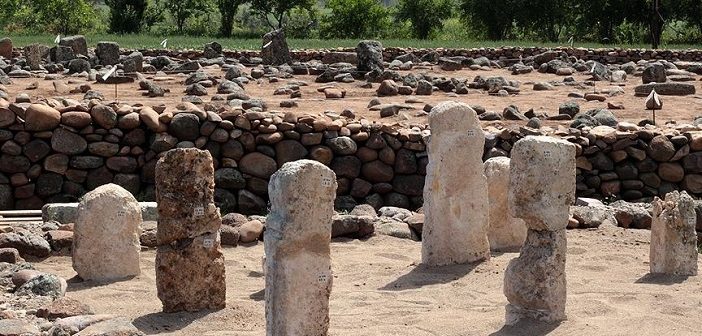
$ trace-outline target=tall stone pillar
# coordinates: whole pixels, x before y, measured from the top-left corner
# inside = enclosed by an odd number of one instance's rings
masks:
[[[553,322],[565,320],[566,290],[565,268],[567,244],[565,231],[569,217],[569,208],[575,201],[575,146],[567,141],[551,137],[529,136],[515,143],[512,153],[510,176],[509,204],[512,215],[524,220],[528,229],[526,240],[521,250],[520,256],[510,261],[505,272],[504,293],[509,302],[506,308],[506,324],[511,325],[524,318]]]
[[[284,164],[281,169],[272,176],[268,187],[271,205],[271,212],[267,220],[267,227],[264,235],[266,279],[265,295],[266,307],[266,328],[268,336],[327,335],[329,324],[329,300],[332,284],[332,276],[330,254],[331,227],[336,191],[336,177],[333,171],[317,161],[299,160]]]
[[[218,231],[221,225],[220,213],[214,202],[214,174],[213,161],[209,152],[191,148],[169,150],[156,164],[156,195],[158,206],[156,277],[158,297],[162,302],[164,312],[189,311],[224,308],[226,291],[224,258],[221,252],[220,239]]]
[[[522,246],[526,238],[527,230],[526,226],[523,220],[512,216],[509,210],[508,193],[509,195],[510,163],[509,157],[495,157],[489,159],[484,163],[485,173],[488,182],[489,216],[489,221],[488,238],[490,245],[490,249],[494,251],[518,251]]]
[[[424,194],[424,203],[425,221],[422,234],[422,262],[429,266],[436,266],[465,263],[490,259],[490,249],[487,236],[489,213],[487,190],[487,182],[484,172],[482,158],[484,143],[484,136],[476,112],[466,104],[454,102],[445,102],[435,107],[430,113],[429,122],[432,134],[427,147],[429,157]]]
[[[698,270],[697,261],[698,256],[697,247],[696,222],[697,218],[693,199],[685,192],[672,191],[665,196],[665,201],[656,197],[653,202],[653,217],[651,229],[650,260],[650,272],[671,275],[692,276],[697,275]]]
[[[140,205],[130,192],[115,184],[105,184],[85,194],[78,205],[74,231],[72,254],[73,268],[82,280],[111,281],[132,277],[140,274],[140,227],[142,220]]]

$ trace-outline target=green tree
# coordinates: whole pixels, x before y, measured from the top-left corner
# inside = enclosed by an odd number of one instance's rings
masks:
[[[516,25],[527,35],[532,35],[540,39],[552,42],[557,42],[563,31],[572,26],[574,15],[577,11],[578,3],[583,2],[579,0],[522,0],[516,1],[513,10],[515,13]]]
[[[501,40],[507,38],[512,30],[515,19],[515,8],[516,0],[461,0],[460,8],[461,12],[473,29],[480,33],[490,40]]]
[[[387,26],[388,22],[389,14],[385,7],[376,0],[330,0],[326,7],[331,10],[330,14],[323,18],[320,33],[323,38],[352,38],[356,39],[373,37],[379,34]]]
[[[251,9],[265,17],[267,22],[272,28],[277,29],[283,28],[287,17],[293,8],[310,8],[315,5],[315,0],[251,0]]]
[[[31,0],[30,5],[34,12],[34,15],[39,24],[43,24],[43,30],[47,30],[56,33],[60,33],[66,35],[75,34],[94,25],[95,13],[91,3],[85,0]]]
[[[141,29],[143,25],[144,15],[148,5],[147,0],[105,0],[106,5],[110,7],[110,19],[109,28],[111,32],[118,33],[138,33]]]
[[[246,2],[246,0],[216,0],[217,5],[219,12],[221,16],[221,20],[219,32],[220,36],[225,37],[230,37],[232,33],[234,18],[240,5]]]
[[[194,15],[207,11],[209,7],[209,3],[202,0],[165,0],[164,3],[165,8],[171,13],[175,21],[177,30],[179,34],[183,34],[186,21]]]
[[[451,0],[400,0],[397,9],[397,18],[400,20],[409,20],[411,24],[413,35],[418,38],[423,39],[429,38],[432,33],[443,28],[443,19],[450,17],[451,15],[453,4]]]

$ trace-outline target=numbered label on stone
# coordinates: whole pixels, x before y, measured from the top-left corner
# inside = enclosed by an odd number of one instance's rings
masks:
[[[328,177],[324,177],[322,180],[321,185],[324,187],[331,187],[332,185],[332,179]]]
[[[325,274],[321,274],[319,275],[318,276],[318,283],[326,283],[327,281],[328,276]]]
[[[552,156],[552,155],[551,151],[547,150],[545,150],[543,154],[544,156],[544,158],[551,158]]]
[[[200,217],[204,216],[204,208],[201,206],[197,206],[199,207],[195,207],[193,211],[193,216],[197,218]]]
[[[212,248],[214,245],[214,239],[203,239],[203,247],[208,248]]]
[[[126,214],[127,213],[123,210],[119,210],[117,213],[117,216],[120,217],[124,217]]]
[[[470,130],[466,131],[466,134],[471,137],[474,136],[475,136],[475,131],[473,130]]]

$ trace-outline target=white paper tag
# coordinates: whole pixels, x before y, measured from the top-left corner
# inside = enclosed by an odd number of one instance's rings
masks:
[[[204,208],[201,206],[197,206],[199,207],[195,207],[193,211],[193,216],[197,218],[197,217],[201,217],[204,216]]]
[[[123,210],[119,210],[117,213],[117,216],[120,217],[124,217],[126,214],[127,213]]]
[[[206,238],[207,239],[203,239],[203,247],[208,248],[212,248],[214,245],[214,239],[210,239]]]

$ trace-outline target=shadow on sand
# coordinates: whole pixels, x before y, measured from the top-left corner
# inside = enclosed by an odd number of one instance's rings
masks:
[[[108,285],[119,282],[128,281],[136,277],[135,276],[105,281],[84,280],[76,275],[66,281],[67,285],[66,292],[78,292],[80,291]]]
[[[684,282],[691,276],[677,275],[670,275],[664,274],[648,273],[635,281],[636,284],[647,284],[668,285],[679,284]]]
[[[202,311],[198,312],[188,312],[166,313],[161,312],[155,313],[151,313],[138,317],[133,321],[133,325],[138,329],[147,335],[151,335],[163,333],[168,333],[180,330],[186,327],[195,321],[215,311]]]
[[[505,325],[499,330],[489,335],[492,336],[540,336],[547,335],[560,326],[560,323],[547,323],[528,319],[524,319],[513,325]]]
[[[435,267],[431,267],[421,264],[412,269],[411,271],[379,289],[380,290],[397,291],[420,288],[424,286],[438,284],[445,284],[459,279],[468,274],[480,264],[480,262],[463,264]]]

